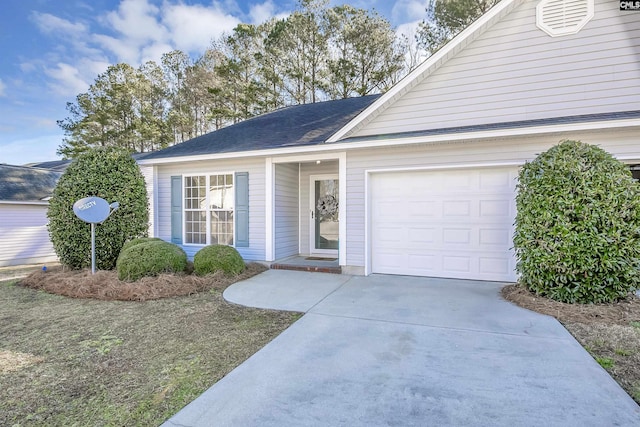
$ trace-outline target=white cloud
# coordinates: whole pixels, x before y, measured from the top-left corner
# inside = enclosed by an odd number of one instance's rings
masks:
[[[51,14],[45,13],[33,12],[30,17],[36,25],[43,33],[52,34],[81,34],[87,32],[87,27],[81,23],[73,23],[67,20],[55,16]]]
[[[3,82],[1,78],[0,81],[0,97],[2,97],[6,95],[6,86]]]
[[[412,21],[414,22],[409,22],[399,25],[396,29],[396,33],[400,35],[404,35],[411,40],[414,40],[418,30],[419,26],[422,21]]]
[[[166,46],[169,36],[167,28],[159,22],[161,16],[159,8],[145,0],[123,0],[117,10],[109,12],[98,21],[108,28],[110,34],[96,33],[92,35],[91,40],[118,62],[126,62],[134,66],[148,59],[159,60],[159,56],[151,58],[144,52],[155,46]]]
[[[95,34],[93,37],[93,41],[109,52],[113,56],[115,56],[116,62],[125,62],[134,65],[140,61],[139,57],[140,46],[130,43],[120,38],[99,34]]]
[[[24,73],[28,73],[36,70],[37,68],[36,64],[33,62],[21,62],[19,66],[22,72]]]
[[[426,18],[426,10],[428,2],[424,0],[397,0],[391,9],[392,21],[397,22],[402,22],[404,23],[416,21],[421,21]]]
[[[149,4],[147,0],[122,0],[117,11],[109,12],[106,16],[105,21],[116,31],[124,37],[125,41],[132,42],[137,45],[141,45],[146,42],[163,40],[166,36],[167,30],[158,21],[157,16],[160,11],[155,5]]]
[[[43,71],[48,78],[48,86],[55,94],[67,97],[86,91],[89,85],[111,64],[125,62],[135,67],[149,60],[160,62],[162,54],[179,49],[193,56],[199,56],[210,46],[212,41],[231,31],[241,22],[240,15],[256,24],[262,23],[274,16],[285,17],[286,13],[278,12],[279,6],[275,0],[259,0],[251,5],[245,16],[240,9],[236,0],[213,0],[207,4],[188,4],[182,0],[120,0],[115,9],[82,20],[72,21],[47,13],[32,12],[30,19],[43,34],[55,36],[58,41],[43,57],[24,59],[20,65],[22,71],[32,73]]]
[[[267,21],[275,15],[275,6],[271,0],[267,0],[263,3],[255,4],[250,7],[249,16],[252,23],[257,25],[263,23]]]
[[[217,7],[205,7],[197,5],[191,6],[180,4],[170,5],[166,3],[163,12],[163,22],[167,27],[171,36],[175,48],[188,52],[194,52],[203,53],[210,45],[212,40],[217,38],[226,32],[231,32],[231,30],[241,22],[239,19],[225,12]]]
[[[57,63],[54,67],[45,69],[45,73],[54,80],[50,85],[51,89],[59,95],[68,96],[73,96],[86,91],[89,85],[83,78],[78,68],[65,63]]]

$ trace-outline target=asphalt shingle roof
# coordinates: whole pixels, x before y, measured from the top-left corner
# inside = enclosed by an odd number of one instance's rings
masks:
[[[321,144],[358,114],[375,101],[380,95],[367,96],[292,106],[273,111],[192,139],[168,148],[145,155],[144,160],[150,159],[224,153]]]
[[[56,171],[64,172],[69,165],[71,164],[72,160],[57,160],[53,161],[48,161],[36,163],[31,163],[23,165],[29,167],[45,169]]]
[[[62,172],[23,166],[0,164],[0,201],[41,201],[46,198],[51,196],[58,180],[62,174]]]

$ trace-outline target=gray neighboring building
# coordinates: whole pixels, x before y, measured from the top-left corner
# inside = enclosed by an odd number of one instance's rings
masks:
[[[47,226],[48,220],[46,216],[48,205],[48,201],[62,172],[58,170],[53,170],[35,167],[0,164],[0,267],[15,265],[51,262],[57,260],[53,247],[50,241]]]

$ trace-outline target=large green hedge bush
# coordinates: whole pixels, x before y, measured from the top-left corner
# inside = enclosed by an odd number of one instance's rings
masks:
[[[85,268],[91,266],[91,240],[90,225],[77,218],[73,211],[73,205],[77,200],[90,196],[101,197],[110,203],[118,201],[121,206],[105,222],[96,226],[96,268],[108,270],[113,269],[123,244],[133,238],[146,236],[148,225],[148,203],[144,179],[135,161],[127,151],[116,148],[100,148],[87,151],[74,160],[61,177],[54,191],[47,214],[49,221],[49,232],[56,253],[62,264],[75,269]]]
[[[514,241],[520,282],[528,289],[540,295],[564,302],[595,303],[616,301],[625,297],[640,286],[640,185],[634,181],[628,168],[602,149],[576,141],[563,141],[524,166],[519,175]]]
[[[160,240],[149,240],[138,243],[123,250],[117,260],[116,264],[119,280],[134,281],[146,276],[155,276],[161,273],[174,273],[183,272],[187,265],[187,257],[185,252],[177,245]]]
[[[245,270],[246,266],[242,257],[234,247],[223,245],[210,245],[201,249],[195,254],[193,263],[194,265],[194,272],[198,275],[204,275],[217,272],[222,271],[227,275],[235,275],[239,274]]]

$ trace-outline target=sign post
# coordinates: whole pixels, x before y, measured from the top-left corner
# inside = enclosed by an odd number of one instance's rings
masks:
[[[95,274],[95,225],[103,223],[113,212],[119,208],[119,203],[115,202],[110,204],[105,200],[99,197],[86,197],[75,202],[73,206],[73,210],[76,216],[83,221],[91,224],[91,250],[92,274]]]

